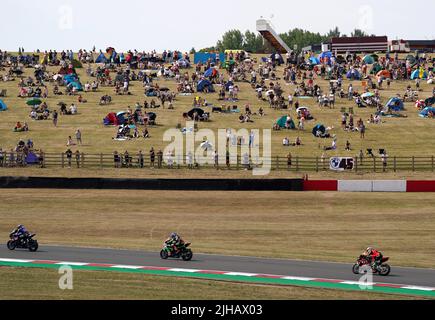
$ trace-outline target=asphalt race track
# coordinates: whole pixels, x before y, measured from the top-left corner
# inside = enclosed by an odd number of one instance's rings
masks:
[[[26,259],[49,260],[72,262],[117,264],[139,266],[162,267],[212,270],[234,272],[255,273],[299,277],[308,277],[343,280],[348,281],[358,281],[359,276],[352,273],[352,260],[349,264],[307,261],[272,259],[248,257],[195,254],[193,260],[187,263],[181,260],[161,260],[158,252],[149,252],[125,250],[50,246],[41,246],[35,254],[25,250],[17,249],[13,251],[8,250],[6,245],[0,245],[0,258],[7,259]],[[413,285],[418,286],[435,287],[435,269],[427,269],[395,267],[392,260],[392,274],[387,277],[374,277],[374,281],[392,284]]]

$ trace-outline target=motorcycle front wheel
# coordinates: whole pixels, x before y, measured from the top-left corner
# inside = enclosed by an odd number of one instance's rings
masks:
[[[384,264],[379,267],[379,275],[383,276],[387,276],[389,275],[391,271],[391,267],[387,264]]]
[[[28,248],[30,252],[35,252],[37,251],[39,246],[37,241],[33,241],[29,243]]]
[[[358,264],[354,264],[352,268],[353,273],[355,274],[359,274],[359,266]]]
[[[15,249],[17,245],[15,241],[11,240],[7,242],[7,246],[9,250],[13,250]]]
[[[168,254],[165,250],[161,250],[160,255],[161,259],[165,260],[168,259]]]
[[[182,255],[182,259],[185,261],[189,261],[192,260],[193,256],[192,250],[191,252],[190,250],[186,252]]]

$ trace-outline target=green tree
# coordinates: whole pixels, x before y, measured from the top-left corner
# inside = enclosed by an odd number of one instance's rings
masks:
[[[351,37],[365,37],[370,36],[367,33],[362,30],[358,29],[356,29],[351,33]]]
[[[331,38],[336,37],[340,37],[341,35],[341,33],[338,27],[336,26],[335,28],[330,30],[326,36],[328,39]]]
[[[244,36],[240,30],[233,29],[233,30],[228,31],[223,35],[222,40],[218,41],[216,47],[221,51],[223,51],[227,49],[238,50],[239,50],[243,49],[244,45]]]

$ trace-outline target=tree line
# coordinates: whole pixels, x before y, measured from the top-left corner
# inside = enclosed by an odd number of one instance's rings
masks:
[[[262,35],[248,30],[243,33],[241,30],[233,29],[224,33],[221,40],[217,41],[216,45],[208,48],[201,49],[200,52],[223,51],[228,49],[239,50],[243,50],[254,53],[261,53],[272,52],[273,49],[268,42],[263,40]],[[347,35],[341,33],[338,27],[336,27],[325,34],[316,33],[298,28],[292,29],[285,33],[281,33],[280,36],[287,45],[292,49],[296,46],[298,50],[310,45],[319,44],[327,41],[333,37],[347,37]],[[367,33],[359,29],[355,29],[350,36],[353,37],[357,37],[370,36]],[[192,53],[196,50],[192,48]]]

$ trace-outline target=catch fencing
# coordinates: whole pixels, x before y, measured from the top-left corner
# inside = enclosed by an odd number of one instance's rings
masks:
[[[37,158],[31,163],[22,155],[15,153],[3,153],[0,157],[0,167],[12,168],[17,167],[66,168],[70,167],[92,169],[121,168],[147,168],[170,169],[192,169],[196,170],[207,169],[236,170],[248,170],[257,167],[261,167],[265,164],[242,156],[226,158],[224,163],[215,163],[215,159],[210,159],[207,164],[189,163],[186,158],[168,157],[164,155],[155,155],[154,159],[148,154],[138,155],[140,154],[120,154],[116,157],[112,154],[97,154],[73,153],[71,157],[64,153],[45,153],[41,156],[37,154]],[[374,156],[372,157],[354,158],[353,168],[343,172],[401,172],[405,171],[420,172],[435,172],[435,156],[390,157],[386,158]],[[318,172],[331,171],[329,159],[317,157],[303,157],[295,156],[291,157],[275,156],[267,159],[273,171]]]

